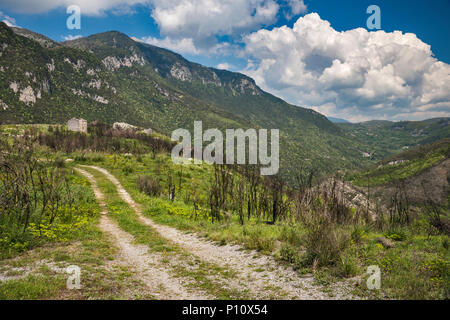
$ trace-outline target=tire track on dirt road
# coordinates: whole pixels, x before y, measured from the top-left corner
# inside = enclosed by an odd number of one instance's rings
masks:
[[[158,299],[191,299],[198,300],[211,299],[212,297],[198,290],[187,289],[183,280],[172,276],[165,270],[168,267],[160,261],[163,259],[160,253],[149,253],[149,249],[147,246],[134,244],[134,238],[129,234],[123,230],[107,216],[107,210],[103,193],[101,192],[93,175],[86,171],[78,168],[73,168],[78,172],[89,180],[97,200],[101,209],[101,216],[99,226],[102,231],[109,235],[115,246],[119,248],[118,264],[130,266],[135,270],[135,274],[139,276],[139,280],[143,281],[147,287],[150,294],[154,296]]]

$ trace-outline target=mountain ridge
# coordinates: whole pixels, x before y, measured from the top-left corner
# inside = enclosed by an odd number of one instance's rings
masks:
[[[1,63],[0,78],[0,120],[4,123],[62,123],[73,117],[82,117],[89,121],[98,120],[106,123],[123,122],[152,128],[168,136],[176,128],[192,129],[194,120],[203,120],[204,129],[211,128],[263,128],[280,130],[280,167],[284,176],[292,180],[301,168],[308,167],[326,173],[348,168],[357,168],[372,162],[363,154],[369,151],[365,142],[353,136],[351,132],[331,122],[323,115],[313,110],[292,105],[259,88],[254,80],[243,74],[207,67],[189,61],[180,55],[169,50],[136,41],[118,31],[111,31],[73,40],[65,41],[53,46],[47,45],[45,36],[39,38],[36,33],[22,30],[19,33],[0,22]]]

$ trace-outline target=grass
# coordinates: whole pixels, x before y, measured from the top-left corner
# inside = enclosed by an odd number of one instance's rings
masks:
[[[67,240],[61,241],[44,242],[25,252],[15,252],[0,260],[0,272],[4,273],[19,267],[21,278],[4,281],[0,281],[0,299],[116,299],[131,298],[143,298],[150,299],[154,297],[140,295],[139,290],[143,288],[143,284],[132,277],[126,276],[129,270],[109,268],[107,263],[115,257],[116,249],[98,228],[98,207],[95,202],[91,204],[92,211],[96,213],[88,218],[86,226],[78,230],[74,229]],[[53,271],[47,266],[56,266],[62,270],[69,265],[78,265],[81,269],[81,290],[70,290],[66,288],[67,273]],[[88,186],[89,182],[81,176],[75,175],[70,178],[80,186],[85,186],[86,197],[94,197],[92,190]],[[132,292],[128,294],[129,288],[133,288]],[[25,274],[28,269],[30,274]],[[10,276],[14,274],[6,274]]]
[[[189,165],[183,167],[182,184],[181,191],[177,193],[176,200],[172,201],[165,197],[151,197],[139,191],[137,187],[137,180],[140,175],[154,173],[158,163],[163,163],[162,167],[171,165],[167,156],[158,155],[156,159],[147,156],[140,162],[134,157],[125,157],[121,156],[105,157],[105,161],[101,163],[92,163],[106,168],[115,176],[116,176],[135,201],[143,205],[143,213],[158,223],[169,225],[185,231],[194,231],[215,241],[225,243],[233,242],[243,244],[248,249],[254,249],[265,253],[269,253],[276,249],[276,240],[288,241],[298,246],[300,235],[296,231],[302,231],[300,226],[288,227],[288,223],[284,224],[268,225],[252,217],[244,226],[239,226],[238,217],[233,214],[230,219],[225,219],[216,223],[211,223],[207,214],[194,213],[193,206],[188,202],[189,197],[185,194],[190,192],[190,185],[198,186],[197,191],[202,195],[207,191],[207,177],[210,173],[210,165]],[[133,168],[132,174],[122,169],[124,163]],[[160,173],[162,186],[167,182],[163,173]],[[177,164],[171,170],[177,174],[180,168]]]
[[[42,276],[28,275],[25,279],[11,280],[4,282],[0,282],[0,300],[19,300],[44,299],[53,297],[65,287],[65,279],[61,276],[54,277],[46,276]]]
[[[339,280],[356,277],[362,280],[354,289],[354,293],[361,296],[378,299],[450,299],[449,236],[427,234],[426,221],[420,217],[410,226],[379,230],[370,225],[334,225],[333,230],[343,238],[344,244],[329,261],[320,263],[314,268],[314,262],[318,257],[311,248],[315,242],[310,226],[288,220],[269,225],[253,217],[240,226],[237,215],[212,223],[207,213],[194,213],[192,202],[196,197],[205,200],[211,168],[207,165],[174,165],[166,155],[146,155],[134,156],[112,155],[104,153],[75,153],[67,155],[60,153],[49,156],[49,160],[68,157],[75,159],[75,163],[64,163],[68,171],[76,164],[94,164],[105,168],[115,175],[136,202],[142,205],[144,215],[152,218],[155,222],[172,226],[184,231],[195,232],[222,245],[232,243],[276,257],[281,262],[292,265],[300,274],[313,272],[318,283],[327,285]],[[83,269],[82,290],[69,291],[64,287],[67,275],[39,269],[25,277],[0,283],[0,298],[5,299],[109,299],[126,298],[151,299],[155,297],[140,294],[143,284],[132,277],[132,270],[126,268],[106,267],[114,257],[116,250],[98,228],[98,208],[87,180],[76,174],[71,174],[68,179],[79,191],[93,215],[86,214],[87,218],[83,228],[72,229],[65,236],[52,241],[38,241],[27,247],[2,250],[0,257],[0,272],[17,275],[13,268],[32,266],[43,259],[62,267],[72,264],[78,265]],[[109,213],[122,229],[131,234],[137,242],[148,246],[150,251],[167,254],[165,260],[175,276],[192,279],[192,286],[224,299],[247,298],[247,292],[237,292],[211,279],[233,277],[233,271],[202,262],[161,237],[153,230],[140,222],[135,212],[119,198],[114,187],[100,172],[89,170],[99,180],[99,185],[105,194]],[[136,179],[141,175],[158,176],[162,187],[162,195],[153,198],[139,191]],[[369,265],[380,266],[382,279],[381,290],[369,291],[365,285],[366,271]],[[176,201],[169,200],[166,191],[170,175],[177,186]],[[184,256],[187,266],[171,266],[171,256]],[[377,241],[377,237],[386,237],[394,242],[394,248],[385,248]],[[408,173],[410,168],[393,165],[388,168],[394,170],[401,169]],[[129,287],[136,289],[131,293],[126,293]],[[321,248],[318,253],[331,251]],[[409,161],[403,164],[409,166],[413,162]]]

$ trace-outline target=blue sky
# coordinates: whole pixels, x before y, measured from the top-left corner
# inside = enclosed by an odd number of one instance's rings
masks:
[[[294,104],[312,108],[328,115],[359,121],[373,119],[420,119],[438,116],[450,116],[449,80],[450,46],[449,38],[450,24],[450,0],[417,1],[397,0],[382,1],[350,0],[335,1],[315,0],[209,0],[89,0],[0,0],[0,20],[41,33],[57,41],[76,36],[84,36],[105,31],[116,30],[146,42],[169,48],[182,54],[190,60],[209,66],[243,72],[253,77],[262,88]],[[351,31],[359,28],[366,28],[367,7],[374,4],[381,8],[381,33]],[[79,4],[81,11],[81,30],[68,30],[66,26],[66,7],[71,4]],[[416,66],[410,70],[405,70],[408,64]],[[405,33],[414,33],[413,39]],[[396,29],[402,33],[393,33]]]

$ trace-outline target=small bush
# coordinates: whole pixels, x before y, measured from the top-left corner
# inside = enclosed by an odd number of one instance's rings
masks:
[[[100,162],[104,162],[105,160],[104,156],[99,155],[95,155],[89,158],[92,162],[96,162],[96,163]]]
[[[87,160],[86,156],[83,153],[82,155],[78,155],[74,157],[74,160],[78,162],[86,162]]]
[[[58,158],[54,160],[54,166],[58,168],[64,168],[65,166],[65,160],[61,158]]]
[[[291,263],[295,265],[297,265],[301,262],[301,258],[297,249],[296,251],[291,245],[287,244],[283,244],[281,248],[280,249],[280,258],[285,261]]]
[[[281,231],[280,239],[286,241],[292,245],[297,246],[303,245],[303,241],[302,236],[304,231],[297,226],[291,226],[283,225],[283,227]]]
[[[341,275],[344,277],[348,278],[354,276],[358,274],[358,265],[356,257],[353,255],[348,254],[341,256],[339,263],[339,267]]]
[[[138,187],[140,191],[145,193],[150,196],[159,196],[161,192],[162,188],[159,182],[159,179],[155,176],[139,176],[137,182]]]
[[[122,172],[126,175],[128,175],[134,172],[134,168],[130,165],[126,165],[122,168]]]
[[[442,241],[442,247],[446,250],[448,250],[450,246],[449,241],[449,239],[448,238],[444,238]]]
[[[392,229],[385,233],[386,238],[396,241],[402,241],[406,240],[407,236],[406,232],[404,230],[400,229]]]
[[[450,235],[450,227],[449,204],[441,207],[431,202],[430,201],[430,205],[424,207],[425,215],[427,221],[429,225],[428,229],[429,234],[441,234]]]
[[[339,228],[326,217],[318,214],[311,219],[307,225],[308,230],[305,239],[306,253],[305,262],[312,264],[316,259],[320,266],[325,266],[336,265],[340,260],[342,251],[348,246],[349,242],[348,236],[343,233]]]
[[[254,236],[252,237],[251,238],[252,246],[258,251],[269,253],[273,251],[275,244],[275,243],[274,239],[269,238],[265,238]]]
[[[359,226],[355,226],[353,230],[352,231],[351,235],[351,239],[357,244],[361,243],[363,239],[365,234],[365,230],[363,228]]]

